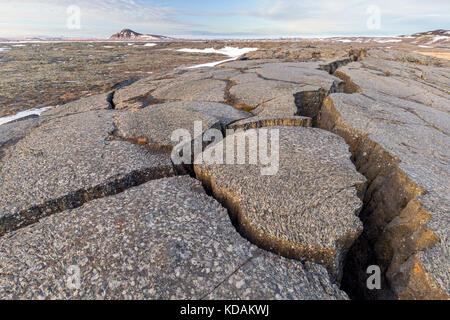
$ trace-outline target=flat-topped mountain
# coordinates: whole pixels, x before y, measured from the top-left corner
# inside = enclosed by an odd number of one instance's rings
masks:
[[[171,38],[159,35],[148,35],[139,33],[129,29],[124,29],[118,33],[115,34],[110,37],[111,40],[153,40],[151,41],[160,40],[164,40],[169,39]]]

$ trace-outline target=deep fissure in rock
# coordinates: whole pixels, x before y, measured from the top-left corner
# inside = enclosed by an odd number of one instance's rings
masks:
[[[364,201],[364,206],[361,216],[364,227],[363,233],[350,250],[344,272],[343,287],[353,298],[362,299],[445,299],[446,295],[429,281],[419,280],[419,287],[409,289],[410,281],[415,281],[415,276],[419,277],[421,273],[410,270],[400,270],[404,263],[417,252],[433,246],[440,240],[426,225],[431,218],[430,214],[422,208],[417,197],[426,193],[421,187],[412,182],[409,178],[398,166],[399,160],[393,157],[378,144],[366,137],[364,133],[358,132],[342,123],[331,99],[327,98],[324,102],[318,121],[319,127],[333,132],[344,138],[350,147],[357,170],[367,178],[369,185]],[[382,290],[368,290],[366,285],[367,275],[366,271],[369,265],[377,265],[381,267],[383,278]],[[391,231],[386,228],[392,221],[400,216],[403,221]],[[397,294],[395,290],[402,292]]]
[[[364,226],[363,234],[358,238],[347,254],[344,266],[344,275],[341,283],[341,287],[352,299],[372,299],[383,298],[387,299],[394,298],[384,276],[382,280],[382,287],[388,289],[374,294],[367,294],[368,290],[366,286],[367,274],[362,269],[362,265],[378,265],[377,260],[373,252],[373,244],[367,241],[367,227],[366,219],[369,202],[369,198],[366,194],[363,198],[363,207],[360,216]],[[329,91],[322,89],[315,91],[300,92],[294,95],[296,105],[298,110],[297,115],[311,117],[313,120],[313,127],[320,128],[334,133],[344,138],[350,146],[350,150],[352,154],[352,161],[355,165],[356,169],[368,179],[369,186],[368,191],[372,188],[373,177],[371,180],[366,171],[361,170],[360,160],[358,156],[361,151],[353,147],[351,143],[344,134],[335,130],[333,125],[329,123],[332,119],[323,117],[322,108],[325,101],[329,95],[336,92],[353,93],[349,88],[355,88],[347,79],[336,74],[338,68],[359,59],[360,55],[356,55],[347,59],[336,61],[320,67],[324,70],[335,75],[344,81],[338,88],[333,88]],[[371,166],[374,167],[381,163],[375,159]],[[357,145],[367,147],[368,140]],[[332,118],[338,114],[327,115]],[[374,176],[378,176],[377,172]]]
[[[37,206],[32,207],[13,215],[1,218],[0,233],[0,237],[6,233],[14,231],[37,222],[44,217],[70,209],[74,209],[81,206],[90,201],[101,198],[118,194],[130,188],[143,184],[152,180],[173,176],[172,166],[166,167],[152,168],[145,168],[140,170],[136,170],[122,176],[115,176],[111,177],[104,183],[89,188],[77,190],[59,198],[50,200]]]
[[[298,93],[294,94],[295,100],[295,104],[297,108],[297,115],[302,116],[309,117],[313,119],[313,125],[315,125],[315,121],[317,117],[320,110],[320,106],[321,106],[325,98],[329,94],[325,89],[320,89],[316,91],[302,91]]]
[[[398,160],[393,157],[379,145],[368,138],[362,133],[357,132],[341,122],[339,114],[334,108],[332,100],[328,97],[322,99],[324,93],[318,90],[314,99],[314,92],[307,95],[296,95],[296,101],[299,115],[309,115],[314,117],[313,126],[335,133],[344,138],[350,148],[352,159],[358,171],[368,179],[368,187],[364,200],[364,204],[360,217],[364,226],[364,231],[348,252],[344,267],[344,274],[341,289],[347,292],[352,299],[392,299],[403,298],[396,295],[392,289],[386,274],[392,263],[397,263],[397,268],[419,250],[433,246],[439,239],[433,232],[426,227],[426,222],[431,219],[430,215],[423,209],[416,197],[426,192],[413,183],[397,166]],[[382,270],[382,290],[369,290],[366,283],[368,276],[366,269],[372,265],[379,265]],[[443,293],[431,286],[424,286],[419,293],[406,292],[404,298],[422,297],[424,299],[432,297],[439,299],[443,298]],[[395,218],[401,215],[408,218],[409,223],[402,226],[401,234],[387,234],[383,233],[387,225]],[[332,64],[328,69],[345,82],[343,88],[345,93],[355,93],[359,91],[359,87],[353,85],[350,79],[341,75]],[[418,234],[419,242],[414,242],[402,247],[401,243]],[[309,113],[304,114],[305,104]],[[409,277],[406,271],[401,277]],[[305,97],[307,101],[301,101]]]

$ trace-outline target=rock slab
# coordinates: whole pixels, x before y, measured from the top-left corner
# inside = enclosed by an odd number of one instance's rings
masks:
[[[208,298],[229,299],[239,298],[250,299],[347,299],[347,295],[330,283],[326,270],[321,266],[309,264],[305,266],[297,261],[290,260],[262,251],[241,238],[232,225],[225,209],[205,193],[199,182],[185,176],[155,180],[116,195],[92,201],[79,208],[58,213],[43,219],[38,223],[9,234],[0,239],[0,296],[6,299],[196,299]],[[79,274],[79,281],[73,278],[73,274]]]
[[[357,172],[350,158],[348,147],[342,138],[323,130],[303,127],[273,127],[279,134],[279,169],[272,175],[263,175],[261,162],[252,165],[249,158],[244,164],[230,164],[200,163],[198,159],[194,169],[198,179],[211,189],[214,196],[229,209],[243,234],[261,247],[288,257],[320,263],[326,266],[335,279],[340,279],[345,254],[362,230],[362,224],[358,217],[362,204],[361,198],[365,187],[365,178]],[[229,157],[227,145],[235,145],[234,163],[239,163],[236,157],[239,151],[247,154],[252,147],[238,143],[238,133],[227,137],[221,142],[208,148],[203,155],[216,153],[210,148],[217,150],[223,149],[224,159]],[[245,135],[259,136],[264,129],[252,129],[245,131]],[[269,155],[273,146],[268,146]],[[252,149],[251,154],[258,152]]]
[[[115,129],[114,124],[113,111],[92,111],[43,121],[17,143],[3,150],[0,173],[0,235],[36,221],[43,216],[79,206],[87,201],[122,191],[127,188],[155,178],[173,175],[173,168],[170,161],[170,153],[145,149],[131,142],[110,139]]]

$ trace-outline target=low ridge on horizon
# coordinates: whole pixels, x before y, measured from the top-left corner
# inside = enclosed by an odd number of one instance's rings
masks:
[[[130,29],[124,29],[119,32],[113,35],[108,39],[113,40],[164,40],[171,39],[170,37],[162,36],[163,35],[158,35],[142,34],[134,31]]]
[[[450,30],[442,29],[436,29],[436,30],[421,32],[412,34],[393,36],[372,37],[364,36],[339,36],[323,38],[317,38],[317,40],[329,40],[332,42],[353,42],[364,43],[379,42],[383,43],[398,42],[415,45],[450,45]],[[109,40],[128,41],[132,40],[137,41],[156,41],[179,40],[183,40],[175,38],[160,35],[148,34],[142,34],[127,28],[115,34],[110,37]],[[308,40],[311,38],[279,38],[282,39],[288,40],[303,39]],[[254,39],[258,41],[262,39]]]

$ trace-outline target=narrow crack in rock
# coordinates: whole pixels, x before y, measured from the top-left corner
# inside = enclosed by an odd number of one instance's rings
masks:
[[[109,105],[109,109],[113,110],[117,109],[116,108],[114,101],[114,96],[116,91],[113,91],[109,93],[108,94],[106,98],[106,99],[110,106]]]
[[[167,151],[151,150],[135,146],[129,142],[111,140],[110,136],[115,133],[113,115],[107,110],[45,118],[33,130],[29,130],[21,139],[15,139],[15,144],[8,143],[8,148],[3,148],[1,184],[3,182],[2,201],[0,212],[0,236],[34,223],[43,217],[81,206],[85,203],[100,198],[120,193],[129,188],[134,187],[155,179],[174,176],[174,171]],[[82,135],[84,139],[75,140],[69,147],[63,143],[74,134]],[[20,180],[16,181],[14,173],[21,168],[26,170]],[[37,158],[37,166],[27,162],[29,156]],[[125,157],[131,160],[122,162]]]
[[[235,107],[235,100],[233,96],[230,92],[230,89],[236,84],[235,82],[230,80],[226,80],[225,94],[226,100],[223,102],[230,105],[234,107]]]
[[[236,121],[228,125],[228,129],[238,130],[239,129],[246,130],[267,127],[283,126],[284,127],[293,126],[312,127],[312,120],[310,117],[294,116],[289,117],[287,116],[266,116],[264,117],[256,116],[253,117]]]
[[[222,285],[240,270],[250,263],[253,260],[259,257],[262,253],[261,251],[257,251],[256,254],[249,258],[240,265],[232,272],[229,274],[221,281],[209,292],[207,293],[198,300],[204,300],[213,293]]]
[[[3,216],[0,215],[0,237],[5,234],[22,228],[37,222],[42,218],[53,214],[80,207],[86,203],[96,199],[118,194],[128,189],[145,183],[154,180],[173,176],[172,167],[160,168],[155,169],[149,168],[133,171],[123,176],[115,176],[111,177],[103,184],[97,185],[93,187],[84,189],[80,189],[62,197],[45,202],[40,205],[29,208],[27,210],[18,212],[13,215]]]

